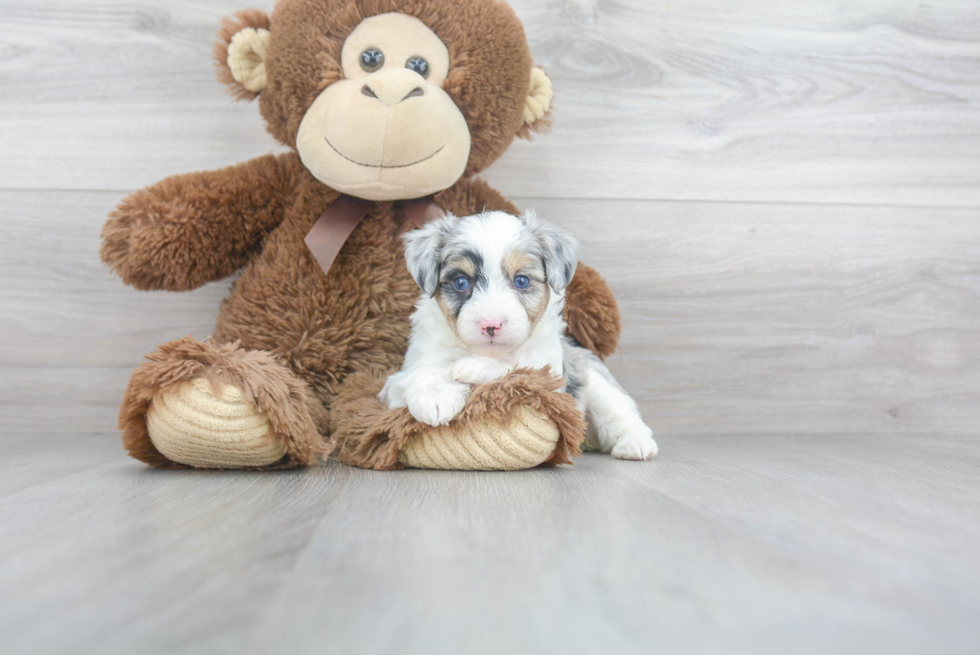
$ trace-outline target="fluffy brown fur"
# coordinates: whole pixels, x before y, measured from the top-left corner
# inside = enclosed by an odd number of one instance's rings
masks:
[[[536,370],[520,369],[512,372],[500,380],[475,387],[467,404],[452,424],[454,430],[465,432],[490,423],[505,425],[513,420],[522,406],[530,407],[554,420],[559,427],[559,440],[554,453],[544,464],[550,466],[572,463],[572,457],[579,456],[585,433],[585,422],[571,395],[555,392],[564,382],[553,377],[549,369]],[[398,455],[411,439],[429,428],[412,417],[407,408],[389,409],[376,397],[384,383],[385,376],[358,374],[347,379],[336,399],[332,413],[332,430],[341,446],[336,455],[342,461],[353,466],[386,470],[399,468]]]
[[[449,48],[451,72],[442,86],[465,116],[472,138],[471,154],[464,177],[472,176],[497,160],[517,134],[528,137],[532,131],[545,131],[551,122],[548,113],[529,127],[523,123],[523,97],[529,87],[533,62],[521,23],[507,3],[495,0],[319,0],[281,0],[268,20],[273,37],[266,62],[268,85],[259,96],[260,107],[270,133],[284,144],[293,147],[302,117],[320,92],[343,76],[339,56],[345,39],[364,18],[395,11],[415,16],[431,28]],[[236,26],[264,27],[262,12],[252,10],[238,14],[235,20],[224,23],[214,50],[220,78],[238,99],[256,97],[234,81],[227,66],[227,45]],[[278,34],[288,34],[288,38],[276,38]]]
[[[566,290],[566,302],[564,315],[570,334],[583,346],[591,350],[603,359],[615,352],[621,331],[621,318],[617,303],[607,285],[598,272],[589,267],[579,264],[572,281]]]
[[[312,464],[322,455],[329,454],[330,444],[320,436],[326,433],[328,418],[322,406],[312,395],[306,385],[267,353],[245,351],[236,344],[214,346],[186,337],[163,345],[147,356],[147,361],[134,372],[124,397],[119,417],[119,427],[123,434],[123,444],[133,458],[155,466],[188,468],[168,459],[155,448],[147,433],[146,415],[151,403],[159,394],[175,391],[182,383],[203,377],[209,381],[216,395],[220,394],[222,385],[231,384],[243,389],[245,397],[268,416],[272,438],[284,446],[288,454],[273,466],[262,468],[288,468]]]
[[[101,260],[111,265],[127,284],[142,290],[164,289],[171,291],[189,290],[230,275],[247,263],[254,255],[261,240],[282,221],[285,205],[295,189],[298,175],[304,169],[295,155],[266,156],[220,170],[173,176],[130,195],[111,214],[102,231]]]
[[[233,13],[233,17],[223,19],[214,46],[213,52],[218,80],[227,86],[231,94],[240,100],[252,100],[260,94],[248,90],[235,80],[228,65],[228,48],[233,36],[244,28],[250,27],[256,29],[270,29],[270,19],[262,10],[251,9]]]
[[[202,375],[244,387],[261,409],[277,416],[276,432],[291,449],[284,466],[308,464],[324,450],[311,435],[311,424],[327,436],[327,412],[332,412],[341,388],[364,391],[401,366],[409,335],[409,316],[419,291],[406,268],[400,235],[411,227],[396,202],[375,202],[324,275],[302,241],[312,225],[339,195],[312,177],[295,153],[263,157],[218,171],[175,176],[128,196],[117,208],[103,230],[102,258],[129,284],[140,289],[187,290],[242,270],[219,314],[212,346],[187,339],[162,346],[133,376],[119,415],[125,443],[133,456],[154,465],[172,465],[148,442],[145,413],[156,394],[178,381]],[[474,145],[466,175],[480,171],[504,151],[517,132],[531,63],[521,25],[507,4],[493,0],[462,2],[444,0],[282,0],[270,21],[274,36],[267,65],[268,85],[260,97],[270,131],[290,146],[304,112],[318,92],[339,74],[339,50],[345,36],[363,17],[397,9],[420,17],[448,44],[454,68],[446,83],[470,124]],[[566,312],[572,336],[603,356],[615,350],[620,320],[612,293],[595,271],[581,265],[569,289]],[[515,207],[483,182],[466,177],[435,197],[441,208],[462,216],[490,209],[516,213]],[[567,427],[567,447],[553,459],[562,463],[574,449],[577,412],[544,382],[520,387],[523,399],[541,391],[549,413]],[[260,25],[261,19],[250,13],[239,17],[239,24]],[[357,438],[340,452],[362,452]],[[369,463],[389,460],[350,456],[348,461]],[[342,386],[348,378],[362,381],[350,388]],[[222,29],[226,41],[234,24]],[[351,425],[349,420],[335,417],[339,425]]]

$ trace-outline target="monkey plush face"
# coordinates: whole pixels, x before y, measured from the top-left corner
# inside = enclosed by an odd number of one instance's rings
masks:
[[[550,83],[542,71],[534,68],[520,22],[506,3],[491,0],[280,0],[271,18],[253,9],[225,22],[216,49],[220,76],[240,98],[258,98],[270,132],[285,144],[294,147],[313,177],[339,191],[370,200],[411,199],[438,192],[490,165],[515,138],[546,127],[552,97]]]
[[[449,95],[441,88],[449,72],[450,61],[448,49],[432,30],[416,18],[399,13],[389,13],[365,19],[346,39],[341,56],[344,78],[331,85],[319,95],[301,121],[297,138],[297,150],[304,164],[316,178],[331,187],[372,200],[394,200],[424,196],[452,186],[463,174],[469,157],[471,141],[466,120]]]

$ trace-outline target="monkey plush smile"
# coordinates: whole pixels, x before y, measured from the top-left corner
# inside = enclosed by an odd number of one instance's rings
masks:
[[[405,168],[422,163],[432,158],[444,149],[444,146],[442,146],[429,156],[418,161],[406,164],[396,165],[366,164],[354,160],[341,153],[325,136],[325,140],[335,152],[349,161],[360,166],[371,168]]]
[[[447,188],[462,176],[470,156],[471,140],[466,118],[443,87],[450,70],[449,50],[436,34],[417,18],[400,13],[388,13],[365,19],[345,40],[340,58],[344,77],[319,93],[304,117],[297,136],[297,150],[304,164],[317,179],[335,189],[371,200],[387,200],[423,196]]]

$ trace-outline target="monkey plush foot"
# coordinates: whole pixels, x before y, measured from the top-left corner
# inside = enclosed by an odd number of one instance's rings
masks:
[[[134,372],[121,407],[119,421],[125,447],[133,457],[154,466],[237,469],[287,468],[310,465],[329,452],[329,444],[320,436],[327,422],[326,412],[304,383],[267,353],[245,350],[234,344],[216,346],[187,337],[161,346],[147,357],[148,361]]]
[[[162,455],[175,462],[198,468],[234,468],[270,466],[282,460],[287,454],[285,446],[271,434],[268,417],[247,398],[241,388],[230,384],[221,385],[221,389],[214,389],[206,378],[202,377],[184,383],[174,391],[157,395],[149,407],[146,415],[147,429],[151,442]]]
[[[571,463],[571,458],[578,455],[585,433],[584,419],[571,395],[555,391],[564,384],[546,368],[535,371],[525,369],[513,371],[500,379],[474,387],[462,411],[446,426],[433,427],[417,421],[406,408],[389,409],[377,396],[385,380],[385,375],[356,374],[346,380],[330,409],[333,432],[338,442],[336,456],[343,462],[364,468],[389,469],[408,467],[467,470],[517,470],[539,466]]]
[[[422,431],[400,451],[398,461],[407,467],[452,470],[519,470],[538,466],[550,458],[556,447],[561,434],[556,424],[545,415],[527,406],[521,406],[515,416],[507,423],[486,422],[476,425],[435,427]]]

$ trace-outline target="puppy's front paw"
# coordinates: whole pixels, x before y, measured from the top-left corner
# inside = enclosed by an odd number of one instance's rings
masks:
[[[433,426],[446,425],[460,412],[465,404],[470,388],[461,384],[436,384],[429,385],[409,393],[407,400],[408,409],[414,418],[423,423]]]
[[[394,386],[390,377],[377,397],[391,409],[392,409],[398,406],[396,397],[394,391]]]
[[[648,460],[653,458],[658,452],[657,444],[650,434],[649,429],[643,431],[629,432],[621,437],[611,451],[612,456],[619,459],[634,460]]]
[[[451,371],[451,377],[461,383],[474,385],[485,383],[499,379],[509,370],[507,366],[488,358],[480,357],[465,357],[454,364]]]
[[[404,373],[399,372],[388,377],[381,391],[378,395],[378,398],[387,405],[389,409],[403,407],[406,405],[405,392],[405,377]]]

